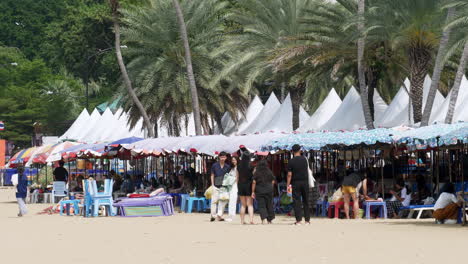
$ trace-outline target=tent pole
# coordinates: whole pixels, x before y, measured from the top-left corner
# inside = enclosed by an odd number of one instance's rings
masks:
[[[466,214],[466,209],[465,190],[465,183],[464,166],[464,162],[467,157],[466,158],[465,146],[467,145],[463,144],[462,145],[463,154],[461,164],[462,184],[462,195],[463,199],[462,208],[462,225],[465,226],[467,221]]]

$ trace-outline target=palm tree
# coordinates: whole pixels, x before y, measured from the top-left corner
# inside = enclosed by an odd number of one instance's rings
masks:
[[[238,25],[242,28],[241,32],[233,32],[224,44],[219,48],[218,52],[231,55],[232,59],[227,63],[219,76],[213,82],[217,82],[221,79],[233,74],[240,70],[246,70],[245,86],[248,90],[253,87],[255,83],[273,83],[273,86],[280,87],[283,83],[290,93],[293,104],[293,129],[297,129],[299,125],[299,108],[303,101],[303,96],[306,89],[306,81],[296,75],[299,69],[295,68],[285,70],[275,67],[274,63],[276,51],[288,43],[291,39],[304,33],[305,27],[301,22],[306,10],[312,6],[313,0],[270,0],[266,1],[248,0],[239,0],[238,8],[230,10],[227,19]]]
[[[389,41],[392,49],[398,52],[403,50],[409,61],[405,66],[408,70],[411,84],[410,95],[412,101],[414,122],[420,122],[422,117],[423,83],[433,59],[433,56],[438,45],[438,36],[443,24],[443,16],[440,11],[440,0],[395,0],[391,1],[383,0],[372,0],[371,3],[372,8],[369,9],[367,23],[368,37],[375,41]]]
[[[171,0],[151,0],[144,8],[129,8],[123,10],[125,25],[122,30],[124,41],[128,45],[127,54],[130,60],[128,67],[131,71],[133,78],[138,85],[137,93],[142,100],[151,120],[161,126],[166,126],[172,135],[177,135],[185,126],[185,120],[193,111],[191,100],[191,91],[186,69],[185,49],[176,20],[176,13]],[[210,119],[228,112],[233,116],[237,116],[238,112],[246,108],[249,90],[241,86],[241,73],[230,75],[213,84],[212,80],[218,75],[221,68],[229,58],[227,55],[215,53],[214,49],[220,46],[223,40],[223,30],[225,3],[215,0],[195,0],[180,2],[189,34],[190,48],[193,64],[193,70],[199,95],[201,118],[205,134],[212,130]],[[125,107],[130,111],[131,125],[135,125],[139,118],[130,104],[126,103]]]
[[[192,106],[194,115],[196,135],[201,135],[200,107],[199,106],[198,94],[194,76],[191,55],[189,42],[187,34],[187,31],[185,23],[183,14],[178,0],[173,0],[173,4],[177,15],[177,19],[179,26],[180,30],[180,34],[182,38],[184,46],[185,52],[185,56],[187,72],[187,76],[189,80],[190,89],[192,101]]]
[[[439,46],[439,47],[435,62],[430,90],[427,99],[421,122],[421,126],[427,126],[431,115],[434,101],[439,84],[441,73],[444,67],[444,63],[443,59],[446,53],[450,35],[451,27],[446,27],[443,31]],[[453,16],[455,15],[455,11],[454,7],[450,7],[447,12],[446,25],[451,21]]]
[[[365,39],[363,35],[364,27],[365,0],[359,0],[358,5],[358,16],[359,18],[358,29],[360,36],[358,40],[358,46],[357,51],[358,55],[358,71],[360,91],[361,101],[362,106],[366,125],[368,129],[374,129],[373,120],[369,105],[368,89],[366,85],[365,75],[363,67],[363,60],[365,45]]]
[[[465,71],[466,64],[468,59],[468,32],[466,29],[468,25],[468,14],[467,16],[468,8],[468,3],[465,1],[454,0],[456,1],[452,1],[453,8],[456,8],[463,11],[457,13],[460,15],[446,27],[457,29],[460,33],[461,39],[456,42],[454,46],[455,50],[459,49],[459,47],[463,46],[463,51],[461,52],[461,56],[458,67],[454,83],[451,92],[450,102],[447,114],[445,119],[445,123],[452,124],[454,113],[459,91],[462,78]]]
[[[150,120],[141,102],[135,92],[133,88],[132,83],[129,76],[125,65],[123,59],[121,51],[120,36],[119,11],[119,0],[110,0],[109,2],[111,7],[113,24],[114,28],[115,38],[115,49],[118,62],[125,85],[129,94],[140,113],[143,118],[145,126],[146,126],[149,137],[154,137],[154,131],[151,124]]]

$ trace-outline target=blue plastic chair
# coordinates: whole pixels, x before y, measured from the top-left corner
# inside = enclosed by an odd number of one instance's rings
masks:
[[[188,200],[190,197],[190,195],[188,194],[181,194],[180,197],[180,209],[181,211],[185,211],[186,209],[186,204]]]
[[[113,179],[106,179],[104,183],[104,192],[98,192],[96,181],[88,181],[87,187],[87,192],[88,201],[84,203],[87,205],[86,212],[88,216],[92,208],[92,214],[94,217],[98,216],[98,211],[100,206],[105,206],[109,207],[109,215],[114,216],[116,215],[116,211],[113,205],[112,191],[113,185]],[[86,196],[85,198],[86,201]]]
[[[388,219],[387,218],[387,209],[386,204],[383,200],[382,202],[378,201],[366,201],[364,202],[365,210],[365,215],[366,219],[370,219],[371,217],[370,218],[371,207],[374,206],[379,206],[380,208],[380,218]]]

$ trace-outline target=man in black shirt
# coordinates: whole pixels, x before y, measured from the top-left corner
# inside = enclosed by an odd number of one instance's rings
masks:
[[[53,173],[54,177],[54,181],[60,181],[67,182],[68,176],[68,171],[62,166],[64,166],[64,162],[63,161],[59,161],[59,167],[55,168],[54,172]]]
[[[302,209],[303,211],[306,224],[310,224],[310,212],[308,203],[309,199],[308,167],[308,163],[306,158],[301,154],[301,146],[296,144],[292,148],[294,158],[289,161],[288,166],[287,185],[289,191],[292,187],[292,193],[294,209],[296,220],[295,225],[300,225],[302,221]],[[302,208],[300,207],[302,202]]]

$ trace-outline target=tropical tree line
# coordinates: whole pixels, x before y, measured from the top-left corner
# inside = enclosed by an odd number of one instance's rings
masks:
[[[85,87],[89,87],[89,110],[102,101],[122,96],[125,109],[130,112],[132,126],[143,116],[150,135],[158,136],[155,127],[166,127],[171,135],[178,135],[193,115],[198,134],[220,132],[222,115],[227,112],[237,122],[255,94],[266,95],[273,91],[282,98],[289,92],[293,101],[293,127],[299,127],[299,106],[303,105],[311,114],[333,86],[343,97],[351,85],[359,88],[367,128],[373,128],[373,92],[378,91],[388,103],[408,77],[412,85],[406,89],[412,101],[413,120],[426,126],[437,89],[446,95],[451,88],[451,103],[446,122],[451,122],[462,76],[466,73],[468,6],[464,0],[339,0],[335,1],[317,0],[116,0],[34,0],[15,1],[6,0],[0,3],[0,9],[5,10],[0,16],[0,45],[10,51],[14,46],[25,60],[41,63],[49,72],[58,94],[71,89],[77,94],[67,105],[85,106]],[[432,76],[433,82],[425,108],[422,94],[424,79],[427,74]],[[77,109],[65,116],[55,117],[60,122],[73,119]],[[31,122],[46,119],[42,116],[30,118]],[[0,72],[18,70],[18,68],[1,68]],[[0,58],[2,64],[13,60]],[[17,109],[28,110],[30,106],[22,106]],[[13,85],[22,86],[13,79]]]

